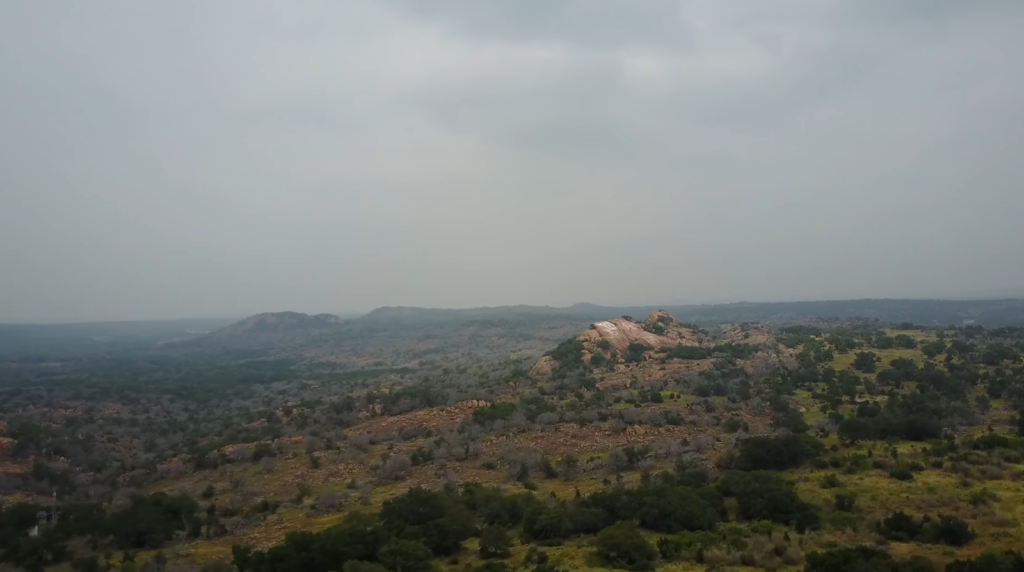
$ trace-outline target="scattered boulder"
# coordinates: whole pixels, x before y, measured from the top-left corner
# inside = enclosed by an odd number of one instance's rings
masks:
[[[530,372],[530,376],[536,379],[546,379],[550,378],[553,371],[558,365],[556,361],[551,356],[544,356],[534,365]]]

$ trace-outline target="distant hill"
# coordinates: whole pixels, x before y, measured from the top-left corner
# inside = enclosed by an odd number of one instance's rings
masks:
[[[380,365],[414,365],[425,361],[502,356],[517,351],[541,351],[596,322],[614,319],[626,315],[640,318],[663,309],[682,322],[708,325],[753,322],[780,324],[825,319],[837,320],[864,319],[888,323],[910,322],[928,326],[945,326],[972,323],[988,326],[1024,325],[1024,300],[951,301],[941,300],[847,300],[835,301],[718,304],[714,305],[605,307],[582,302],[565,308],[523,305],[456,309],[408,307],[380,307],[359,318],[344,319],[330,314],[309,315],[292,312],[258,314],[205,336],[188,340],[179,347],[210,351],[257,351],[266,356],[295,356],[340,362],[351,366]]]
[[[406,322],[453,321],[518,315],[569,316],[606,320],[624,315],[645,316],[654,311],[665,310],[683,322],[711,323],[734,323],[751,321],[785,323],[816,319],[845,319],[862,318],[894,323],[909,322],[922,325],[945,326],[973,323],[987,326],[1024,325],[1024,299],[986,300],[919,300],[897,299],[863,299],[826,301],[738,303],[698,305],[660,305],[612,307],[581,303],[563,308],[543,306],[508,306],[462,309],[433,309],[410,307],[383,307],[369,313],[358,320],[382,322]]]
[[[356,365],[383,361],[400,364],[424,359],[451,359],[463,355],[493,355],[524,350],[542,350],[595,322],[628,315],[640,318],[658,310],[666,310],[681,322],[705,325],[752,322],[780,324],[822,319],[848,320],[858,318],[888,323],[910,322],[928,327],[973,324],[991,327],[1011,325],[1024,326],[1024,300],[922,300],[868,299],[827,301],[612,307],[580,302],[566,308],[522,305],[455,309],[408,307],[382,307],[354,319],[328,314],[309,315],[296,312],[262,313],[240,321],[219,319],[119,322],[43,325],[0,324],[0,356],[63,355],[148,351],[200,353],[241,351],[250,356],[255,352],[269,356],[298,355],[335,360]]]
[[[176,320],[102,322],[63,324],[0,324],[0,355],[57,354],[88,354],[97,352],[131,350],[154,347],[160,344],[197,337],[233,324],[237,319],[181,319]]]

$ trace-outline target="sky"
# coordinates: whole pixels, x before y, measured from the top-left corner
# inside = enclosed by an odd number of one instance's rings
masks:
[[[780,0],[776,1],[430,0],[93,2],[43,0],[0,3],[0,322],[43,322],[242,316],[263,311],[352,312],[387,305],[458,307],[512,304],[620,304],[978,295],[1024,289],[1024,3],[1017,0]]]

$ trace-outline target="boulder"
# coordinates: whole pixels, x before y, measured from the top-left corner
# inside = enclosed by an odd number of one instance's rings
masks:
[[[534,365],[530,372],[530,376],[536,379],[546,379],[550,378],[553,371],[557,364],[555,360],[549,356],[544,356]]]

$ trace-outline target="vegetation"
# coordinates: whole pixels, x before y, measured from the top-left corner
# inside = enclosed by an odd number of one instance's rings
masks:
[[[22,569],[123,570],[232,566],[239,570],[475,570],[696,567],[780,570],[1014,570],[1024,538],[1014,507],[1024,499],[1016,483],[1024,473],[1024,330],[1012,327],[923,327],[852,319],[772,326],[750,323],[681,325],[662,313],[635,324],[656,335],[674,335],[687,343],[661,348],[576,336],[580,320],[484,318],[411,327],[358,365],[263,349],[283,346],[131,349],[78,353],[0,353],[0,490],[9,500],[0,510],[0,560]],[[256,321],[254,331],[293,341],[342,335],[328,320],[313,320],[293,338]],[[358,335],[389,337],[403,320],[359,325]],[[551,374],[531,369],[546,349]],[[370,342],[338,341],[346,349]]]

